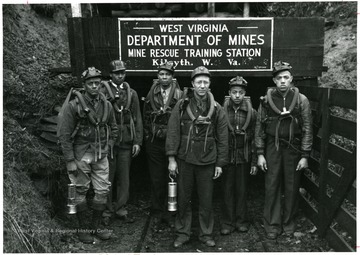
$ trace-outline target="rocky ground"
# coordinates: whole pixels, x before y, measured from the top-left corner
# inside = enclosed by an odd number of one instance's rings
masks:
[[[65,198],[67,181],[61,154],[58,147],[50,144],[40,138],[41,119],[56,114],[55,106],[61,105],[70,87],[76,85],[76,80],[71,75],[66,74],[50,77],[49,68],[70,66],[70,58],[67,37],[66,17],[70,15],[70,5],[3,5],[3,116],[4,226],[4,252],[143,252],[231,252],[296,251],[300,252],[315,251],[330,251],[328,244],[317,237],[314,227],[300,211],[297,218],[298,230],[295,238],[291,239],[281,237],[276,241],[269,241],[265,239],[260,219],[263,196],[261,173],[254,178],[249,200],[249,213],[253,225],[247,234],[235,233],[225,237],[219,235],[219,222],[220,196],[215,196],[215,210],[216,214],[215,239],[218,245],[211,249],[203,246],[196,238],[197,224],[195,219],[193,238],[190,243],[179,250],[175,250],[170,246],[174,237],[172,229],[166,228],[157,232],[152,231],[149,213],[149,190],[146,186],[146,177],[134,180],[134,187],[142,187],[132,191],[129,209],[138,220],[132,224],[127,224],[115,219],[110,227],[114,232],[113,238],[107,242],[98,241],[98,245],[84,245],[79,243],[76,236],[66,231],[75,226],[76,222],[74,218],[65,214]],[[356,37],[357,33],[356,20],[356,3],[345,2],[341,5],[323,5],[324,16],[326,20],[324,65],[330,68],[320,79],[321,86],[351,89],[356,89]],[[135,174],[142,167],[139,162],[133,165]],[[279,11],[278,5],[274,5],[275,10]],[[317,8],[313,15],[319,15]]]

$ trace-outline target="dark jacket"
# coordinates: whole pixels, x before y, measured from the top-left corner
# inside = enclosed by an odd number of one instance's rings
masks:
[[[94,106],[90,98],[84,95],[84,99],[87,106],[100,121],[104,116],[105,103],[108,110],[108,116],[104,123],[100,123],[97,127],[92,123],[86,115],[81,106],[76,98],[70,101],[68,105],[65,106],[59,133],[59,137],[63,153],[66,161],[71,161],[75,159],[80,160],[86,152],[90,152],[96,154],[96,158],[100,154],[101,159],[107,155],[109,148],[109,142],[114,141],[118,134],[118,129],[116,123],[112,105],[106,99],[102,100],[100,96],[98,99],[97,105]],[[99,142],[99,135],[100,137],[100,145]]]
[[[291,114],[293,118],[293,123],[291,118],[285,118],[279,124],[279,119],[280,115],[270,108],[268,97],[266,96],[262,99],[258,111],[258,115],[255,132],[255,143],[258,155],[264,154],[265,142],[267,136],[275,137],[277,132],[279,138],[283,141],[289,140],[290,132],[294,135],[294,138],[299,138],[299,145],[302,157],[309,157],[312,147],[313,136],[312,125],[312,120],[310,104],[307,98],[302,94],[300,92],[294,109]],[[284,99],[280,92],[276,89],[274,89],[271,94],[273,101],[277,108],[282,110],[285,102],[286,109],[290,109],[289,108],[294,96],[294,92],[291,88]],[[296,143],[296,139],[294,141],[290,141],[290,143]],[[291,130],[291,124],[294,129]]]
[[[117,86],[110,81],[106,81],[113,94],[117,99],[113,101],[103,83],[102,92],[107,96],[108,100],[117,105],[121,112],[116,111],[114,107],[115,116],[119,131],[117,139],[114,145],[122,148],[129,149],[136,144],[141,146],[143,138],[143,126],[140,107],[138,96],[136,91],[134,90],[125,82],[121,85]],[[128,90],[130,90],[130,105],[127,110],[126,107],[128,100]]]
[[[175,90],[172,98],[169,98],[168,109],[164,109],[163,97],[161,93],[161,86],[158,81],[158,79],[154,79],[153,85],[145,99],[143,110],[143,114],[144,122],[143,121],[145,139],[148,140],[158,139],[165,142],[166,137],[168,120],[169,120],[171,112],[175,105],[182,97],[182,93],[175,79],[170,86],[174,86]],[[150,99],[152,95],[152,100]],[[151,105],[153,101],[153,106]]]
[[[256,120],[257,113],[253,108],[249,109],[246,101],[251,99],[244,99],[241,103],[238,109],[236,109],[234,104],[229,97],[227,107],[224,103],[224,110],[228,118],[229,136],[229,163],[235,164],[239,164],[247,162],[251,162],[251,167],[256,165],[257,158],[255,154],[255,144],[254,139]],[[244,125],[246,121],[249,110],[251,115],[249,124],[243,134],[240,134]]]
[[[209,127],[205,124],[193,125],[192,127],[193,122],[186,110],[186,105],[183,98],[175,105],[168,124],[168,131],[166,141],[166,154],[169,156],[175,156],[189,163],[197,165],[202,165],[215,164],[216,166],[223,167],[228,163],[228,150],[227,146],[228,140],[228,131],[227,124],[224,112],[221,106],[217,102],[215,105],[215,111],[211,118],[211,123]],[[207,102],[205,113],[200,111],[202,111],[198,106],[195,97],[191,97],[189,103],[191,109],[196,119],[200,114],[205,117],[208,112],[210,107],[210,102]]]

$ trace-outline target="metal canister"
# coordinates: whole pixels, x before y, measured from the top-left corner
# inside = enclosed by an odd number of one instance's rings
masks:
[[[171,176],[169,174],[169,178],[172,180],[168,183],[168,211],[177,211],[177,184]]]
[[[75,203],[76,193],[76,185],[71,183],[72,184],[68,184],[68,205],[67,203],[68,210],[68,214],[76,214],[76,207]]]

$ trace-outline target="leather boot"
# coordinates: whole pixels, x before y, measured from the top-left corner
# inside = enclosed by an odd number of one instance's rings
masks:
[[[80,204],[78,205],[77,206],[77,216],[79,223],[79,227],[77,231],[78,237],[81,242],[86,243],[92,243],[94,242],[94,238],[93,237],[90,233],[91,230],[87,227],[86,226],[86,220],[87,216],[86,215],[87,209],[87,205],[85,204]]]
[[[102,219],[102,214],[105,209],[105,205],[103,204],[99,204],[93,203],[93,217],[92,219],[94,232],[96,236],[102,240],[107,240],[110,238],[111,234],[111,230],[103,227],[101,223]]]

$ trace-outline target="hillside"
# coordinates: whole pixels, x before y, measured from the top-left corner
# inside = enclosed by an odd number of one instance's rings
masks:
[[[55,107],[63,101],[70,87],[75,85],[76,79],[67,73],[51,77],[48,69],[56,67],[70,67],[70,58],[67,37],[67,19],[71,14],[70,5],[3,5],[3,142],[4,198],[3,202],[4,218],[4,252],[68,252],[61,233],[53,232],[49,235],[49,229],[61,229],[66,223],[67,218],[57,212],[64,210],[66,202],[66,175],[62,158],[59,148],[46,143],[40,136],[41,119],[56,114]],[[357,33],[356,20],[357,2],[343,2],[341,3],[320,3],[316,9],[308,3],[300,4],[293,3],[288,6],[277,3],[262,11],[265,16],[321,16],[326,18],[325,37],[324,64],[328,69],[319,80],[321,86],[350,89],[357,89],[356,43]]]

